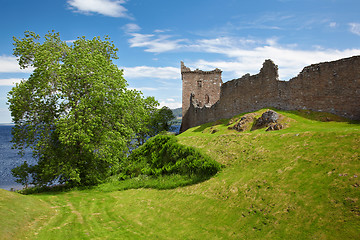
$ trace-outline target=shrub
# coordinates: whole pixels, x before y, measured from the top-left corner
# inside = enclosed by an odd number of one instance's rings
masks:
[[[174,136],[157,135],[157,136],[150,139],[143,145],[133,151],[123,163],[121,170],[122,178],[135,177],[141,175],[150,175],[155,176],[175,174],[186,175],[190,176],[194,175],[206,178],[216,174],[221,169],[221,165],[214,160],[198,151],[197,149],[179,144]]]

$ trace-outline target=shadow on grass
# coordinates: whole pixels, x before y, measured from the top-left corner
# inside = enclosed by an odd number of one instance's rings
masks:
[[[190,176],[186,175],[172,174],[174,175],[153,176],[141,175],[137,177],[128,179],[122,180],[117,176],[112,176],[108,182],[98,185],[90,186],[86,186],[76,187],[64,185],[47,186],[39,187],[33,187],[24,189],[17,192],[26,195],[34,194],[51,195],[59,195],[64,194],[71,191],[78,190],[96,190],[106,192],[119,191],[123,191],[133,189],[139,189],[144,188],[162,190],[174,189],[180,187],[191,186],[208,180],[214,176],[202,176],[192,175]]]
[[[87,190],[92,189],[97,187],[99,185],[97,185],[77,186],[64,184],[56,184],[58,185],[46,186],[37,186],[31,187],[17,191],[18,193],[26,195],[34,194],[51,195],[58,195],[77,190]]]
[[[195,132],[202,132],[206,129],[211,127],[214,126],[214,123],[208,123],[201,125],[197,128],[193,131]]]
[[[61,194],[72,190],[74,189],[73,185],[72,187],[64,184],[58,184],[60,185],[46,186],[37,186],[31,187],[17,191],[17,192],[25,195],[41,193],[54,195],[57,194]]]
[[[210,128],[214,126],[219,125],[227,126],[227,124],[229,121],[229,119],[222,119],[218,120],[214,122],[203,124],[201,125],[192,132],[202,132],[208,128]]]
[[[120,180],[114,179],[108,183],[103,184],[98,186],[98,190],[105,191],[123,191],[131,189],[136,189],[145,188],[161,190],[175,189],[175,188],[188,186],[193,185],[209,180],[212,176],[195,176],[197,175],[188,176],[175,174],[173,175],[153,176],[141,175],[137,177],[129,179],[124,180]]]

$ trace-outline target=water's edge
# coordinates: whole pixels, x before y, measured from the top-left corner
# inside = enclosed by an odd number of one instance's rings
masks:
[[[9,124],[0,124],[0,188],[7,190],[15,189],[16,190],[24,188],[21,184],[15,182],[15,178],[11,175],[11,169],[20,165],[26,160],[29,164],[34,164],[36,160],[32,158],[29,150],[26,154],[22,159],[17,150],[12,149],[12,143],[10,142],[12,138],[11,131],[13,125]]]

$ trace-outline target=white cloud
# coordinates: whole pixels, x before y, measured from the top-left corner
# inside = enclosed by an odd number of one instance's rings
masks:
[[[224,37],[203,39],[199,39],[191,41],[187,39],[174,39],[174,36],[155,34],[130,33],[132,37],[129,41],[132,47],[144,47],[145,51],[159,53],[171,51],[210,53],[221,55],[216,61],[204,60],[200,59],[192,63],[193,67],[208,70],[216,68],[221,68],[224,72],[224,76],[232,78],[237,78],[247,73],[254,74],[258,73],[263,63],[266,59],[272,59],[279,67],[279,75],[280,79],[288,79],[295,76],[306,66],[325,61],[331,61],[360,54],[360,49],[346,49],[342,50],[332,49],[328,49],[321,46],[315,46],[310,49],[299,49],[297,44],[289,44],[285,45],[279,44],[277,38],[260,39],[232,37]],[[129,73],[124,72],[130,77],[151,77],[158,74],[158,78],[179,78],[180,72],[175,68],[165,69],[158,69],[150,67],[137,67],[128,69]],[[356,23],[350,24],[353,33],[360,35],[360,24]],[[329,23],[333,26],[337,23]],[[223,60],[225,55],[227,60]]]
[[[2,55],[4,56],[0,56],[0,72],[5,73],[31,73],[33,70],[33,68],[20,69],[20,67],[17,61],[16,57],[8,56]]]
[[[15,83],[19,83],[23,80],[22,79],[14,78],[11,78],[7,79],[0,79],[0,86],[14,86],[17,84]]]
[[[335,28],[337,25],[337,23],[335,22],[330,22],[329,25],[331,28]]]
[[[153,33],[161,33],[168,32],[171,30],[165,29],[157,29],[153,31],[155,32]]]
[[[137,32],[141,30],[141,27],[136,24],[132,23],[128,23],[130,24],[126,24],[123,28],[127,34],[128,33]]]
[[[179,108],[182,107],[182,103],[181,102],[177,102],[164,100],[160,100],[159,103],[160,103],[160,107],[166,106],[170,108],[171,109]]]
[[[349,23],[350,29],[350,30],[352,33],[360,36],[360,23]]]
[[[254,74],[258,73],[265,59],[272,59],[279,67],[279,75],[280,79],[288,79],[294,77],[306,66],[316,63],[327,61],[331,61],[360,54],[360,49],[350,49],[342,51],[329,49],[326,49],[322,51],[308,51],[291,49],[287,49],[279,47],[261,47],[251,50],[237,50],[238,56],[236,61],[213,61],[199,60],[194,64],[201,68],[208,69],[219,68],[225,72],[233,72],[229,75],[233,78],[237,78],[247,73]],[[229,55],[234,56],[234,53],[229,53]]]
[[[129,87],[128,89],[132,90],[143,91],[155,91],[160,89],[148,87],[141,87],[137,88]]]
[[[228,61],[221,60],[215,61],[199,60],[193,64],[197,68],[207,70],[215,68],[219,68],[223,70],[225,75],[228,72],[232,72],[231,77],[236,78],[240,77],[244,74],[248,73],[255,74],[259,71],[265,59],[272,59],[279,67],[279,71],[280,79],[287,79],[291,77],[295,77],[305,66],[316,63],[335,60],[360,54],[360,49],[350,49],[340,50],[319,48],[308,50],[297,49],[295,45],[279,45],[275,39],[269,39],[262,42],[239,40],[231,38],[218,38],[214,39],[200,40],[192,47],[198,51],[221,54],[232,59]]]
[[[145,51],[148,52],[159,53],[166,52],[178,49],[183,46],[182,45],[181,43],[185,41],[184,39],[170,39],[173,37],[170,35],[162,35],[148,34],[134,33],[130,33],[131,37],[133,38],[129,39],[130,47],[141,47],[145,48]]]
[[[67,2],[71,7],[71,9],[73,9],[77,12],[83,13],[86,14],[96,13],[112,17],[121,17],[130,18],[125,7],[121,5],[125,3],[125,0],[68,0]]]
[[[180,70],[179,68],[171,67],[158,67],[142,66],[138,66],[136,67],[130,67],[124,68],[124,76],[126,79],[129,78],[151,78],[170,79],[179,79],[180,77]]]
[[[132,37],[127,41],[130,43],[130,47],[138,47],[145,48],[145,51],[148,52],[159,53],[171,51],[179,48],[183,46],[183,42],[188,41],[184,39],[171,39],[174,37],[171,35],[162,34],[170,30],[158,30],[160,29],[154,30],[154,34],[147,34],[139,33],[141,27],[133,23],[129,23],[131,24],[126,24],[123,28],[126,33]]]

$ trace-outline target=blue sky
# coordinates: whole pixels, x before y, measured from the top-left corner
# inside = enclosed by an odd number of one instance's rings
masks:
[[[242,76],[247,73],[257,74],[265,59],[272,59],[279,67],[280,79],[287,80],[297,75],[305,66],[315,63],[334,60],[360,54],[360,0],[354,0],[222,0],[95,0],[1,0],[0,20],[1,24],[0,39],[0,123],[12,121],[6,104],[7,92],[12,89],[13,83],[29,77],[31,70],[20,70],[17,64],[16,58],[12,56],[13,43],[12,36],[22,37],[25,30],[33,31],[42,36],[52,29],[60,33],[62,40],[70,41],[82,36],[90,39],[96,36],[105,37],[107,34],[119,49],[119,59],[115,61],[119,68],[124,70],[124,75],[130,86],[142,91],[145,96],[154,96],[161,104],[174,108],[181,106],[181,86],[180,61],[184,61],[187,66],[207,70],[218,68],[223,69],[223,82]]]

